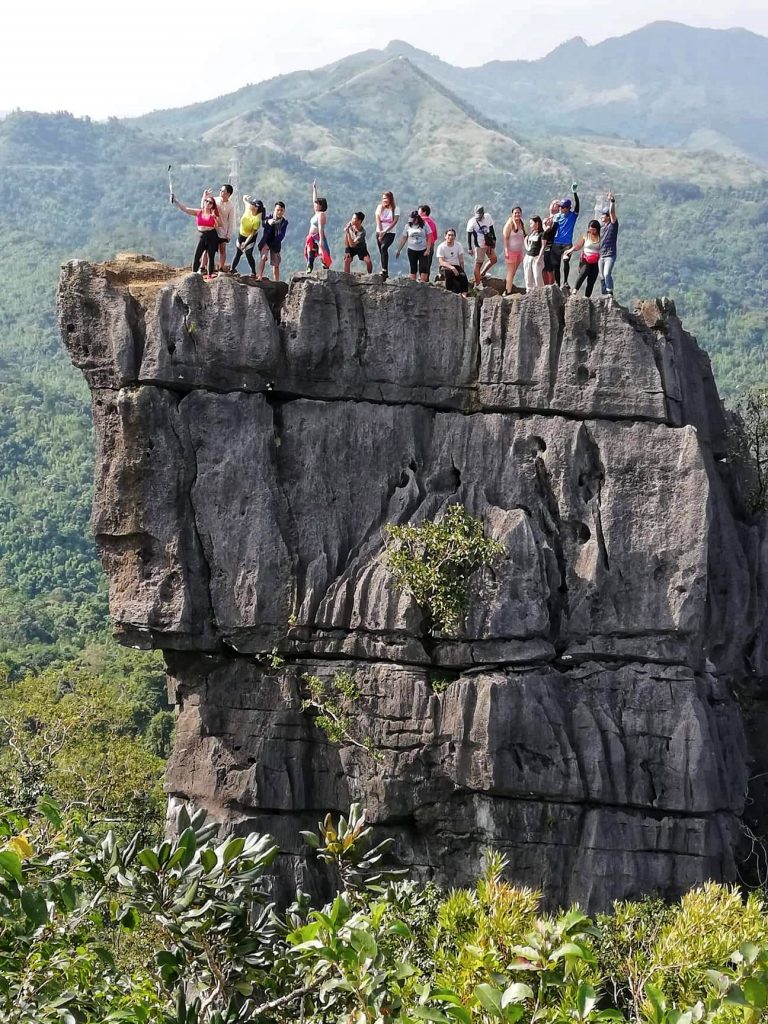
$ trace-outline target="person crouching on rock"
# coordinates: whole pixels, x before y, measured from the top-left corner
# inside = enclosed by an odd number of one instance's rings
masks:
[[[198,243],[194,256],[192,269],[195,274],[199,270],[203,254],[207,253],[208,267],[207,280],[211,280],[216,276],[213,270],[219,246],[219,234],[222,229],[222,225],[217,206],[212,194],[207,189],[203,196],[201,208],[190,208],[179,202],[174,195],[170,196],[172,203],[184,213],[195,218],[199,235]]]
[[[267,218],[261,240],[258,245],[260,256],[258,279],[263,281],[266,264],[268,258],[273,269],[273,278],[275,282],[280,281],[281,248],[288,226],[288,221],[285,217],[285,204],[281,200],[275,204],[273,214]]]
[[[361,210],[355,213],[345,227],[345,244],[344,271],[350,274],[352,259],[357,258],[365,263],[368,273],[372,273],[372,262],[366,245],[366,230],[363,224],[365,215]]]
[[[431,251],[430,236],[425,223],[417,210],[413,210],[410,214],[406,228],[401,238],[396,254],[397,259],[407,242],[407,250],[410,268],[410,280],[419,280],[423,283],[428,283],[429,277],[429,258]]]
[[[469,288],[469,284],[464,267],[464,258],[463,247],[457,239],[455,229],[451,228],[446,231],[445,240],[437,248],[436,253],[439,267],[444,275],[445,287],[447,291],[467,296]]]
[[[591,220],[588,225],[588,230],[577,243],[564,252],[563,257],[564,261],[568,261],[573,253],[583,250],[579,265],[579,274],[574,286],[574,292],[578,291],[586,279],[585,297],[590,297],[599,272],[600,246],[601,237],[600,224],[597,220]]]
[[[245,210],[240,220],[238,237],[236,245],[236,253],[232,263],[232,273],[236,271],[240,259],[244,254],[251,271],[251,278],[257,278],[257,272],[253,252],[256,245],[257,237],[265,216],[265,209],[262,201],[249,196],[243,196]]]
[[[317,183],[313,180],[312,191],[312,198],[315,213],[311,216],[309,231],[305,243],[305,256],[307,263],[307,271],[312,272],[316,258],[320,256],[322,263],[326,269],[330,268],[332,261],[326,230],[327,222],[327,212],[328,206],[327,199],[317,197]]]

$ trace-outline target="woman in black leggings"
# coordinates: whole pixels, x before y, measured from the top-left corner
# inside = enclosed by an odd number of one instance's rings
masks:
[[[203,253],[207,253],[208,259],[208,268],[207,281],[215,278],[214,266],[219,246],[219,235],[222,230],[222,224],[216,204],[212,194],[206,189],[201,202],[201,208],[190,208],[181,203],[172,194],[171,201],[185,214],[195,217],[199,236],[198,242],[193,261],[193,272],[197,272],[200,267]]]
[[[563,254],[563,259],[570,259],[571,254],[583,249],[579,267],[579,273],[574,286],[574,292],[577,292],[586,279],[587,285],[585,291],[585,297],[590,297],[599,272],[600,242],[600,224],[596,219],[589,222],[587,233],[574,245]]]
[[[388,269],[389,249],[395,239],[395,229],[400,217],[400,210],[397,206],[392,191],[386,191],[382,195],[380,204],[376,208],[375,216],[377,245],[379,250],[382,276],[385,280],[388,276]]]

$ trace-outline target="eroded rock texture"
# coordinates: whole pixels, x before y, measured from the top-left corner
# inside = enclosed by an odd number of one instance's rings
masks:
[[[231,828],[270,830],[284,847],[283,878],[318,882],[297,841],[298,830],[359,798],[417,874],[456,884],[474,878],[488,845],[508,853],[513,878],[544,889],[551,904],[577,899],[593,907],[645,892],[677,893],[706,877],[733,879],[749,769],[743,715],[731,692],[766,673],[764,530],[736,507],[726,454],[725,423],[706,356],[683,330],[670,303],[642,303],[633,314],[608,300],[564,299],[554,287],[523,297],[465,300],[436,288],[326,273],[295,276],[287,292],[220,277],[214,284],[137,258],[98,267],[74,261],[63,268],[59,302],[63,337],[92,389],[97,442],[94,530],[110,584],[111,612],[123,642],[163,648],[179,713],[177,744],[168,772],[169,794],[205,806]],[[437,518],[460,501],[506,549],[501,564],[472,578],[469,612],[457,636],[428,635],[421,609],[394,586],[382,555],[385,525]],[[328,678],[351,671],[363,694],[352,710],[359,737],[373,737],[380,761],[353,744],[330,744],[301,706],[304,675]],[[273,649],[286,660],[278,670],[268,667]]]

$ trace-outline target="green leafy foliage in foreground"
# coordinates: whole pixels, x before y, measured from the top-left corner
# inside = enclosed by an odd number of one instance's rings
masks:
[[[269,836],[216,838],[216,827],[181,812],[178,838],[146,846],[65,828],[60,811],[50,803],[28,820],[10,813],[0,816],[0,1019],[27,1024],[88,1024],[99,1021],[168,1024],[244,1024],[255,1021],[432,1022],[436,1024],[494,1024],[635,1021],[651,1024],[757,1023],[768,1013],[768,907],[762,896],[743,897],[729,887],[707,884],[670,907],[655,901],[615,904],[613,912],[591,920],[576,907],[550,915],[541,912],[539,895],[503,881],[504,860],[492,854],[476,887],[442,895],[433,887],[395,879],[380,869],[381,846],[365,854],[370,832],[358,807],[334,824],[329,818],[307,838],[320,859],[335,870],[338,890],[331,902],[317,908],[301,893],[283,913],[275,910],[269,896],[268,874],[279,853]]]
[[[390,525],[387,529],[386,544],[386,563],[398,587],[413,596],[426,615],[428,631],[456,632],[468,605],[469,579],[474,572],[499,560],[505,552],[503,545],[485,536],[482,520],[470,515],[462,504],[450,505],[440,519],[417,524]]]

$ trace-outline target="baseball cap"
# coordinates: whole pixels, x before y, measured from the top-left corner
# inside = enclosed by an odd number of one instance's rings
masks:
[[[565,208],[570,209],[572,205],[572,202],[570,198],[566,198],[562,200],[561,199],[560,204],[561,208]]]
[[[481,205],[476,205],[474,208],[474,215],[477,217],[482,217],[484,214],[484,207]]]

